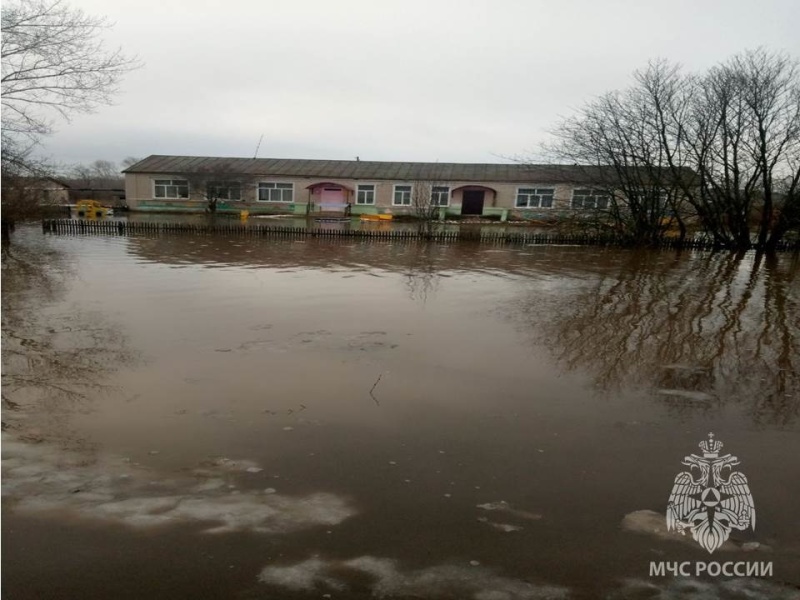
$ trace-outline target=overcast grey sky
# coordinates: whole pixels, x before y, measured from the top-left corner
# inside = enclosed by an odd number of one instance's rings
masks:
[[[259,157],[466,162],[503,162],[502,157],[533,153],[557,120],[596,94],[626,86],[632,72],[652,58],[665,57],[692,70],[704,69],[743,49],[763,46],[800,56],[800,0],[497,0],[491,1],[401,0],[249,1],[155,0],[67,0],[73,6],[116,22],[107,42],[141,58],[145,67],[126,76],[115,105],[58,125],[58,132],[46,140],[46,154],[63,163],[163,154],[252,156],[263,133]]]

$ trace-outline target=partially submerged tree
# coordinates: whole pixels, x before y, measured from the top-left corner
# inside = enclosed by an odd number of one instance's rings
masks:
[[[795,161],[800,143],[800,74],[797,63],[782,55],[757,50],[734,57],[699,80],[686,127],[688,133],[684,139],[690,164],[698,173],[698,186],[685,190],[706,228],[721,244],[742,248],[750,247],[752,235],[759,247],[774,247],[786,232],[775,226],[776,218],[792,195],[777,197],[778,189],[785,178],[798,179],[798,166]]]
[[[242,201],[246,192],[246,186],[254,181],[253,176],[239,173],[232,169],[225,162],[211,167],[201,167],[194,170],[181,173],[180,177],[188,182],[189,195],[199,196],[206,201],[206,211],[212,214],[216,213],[219,202],[237,202]]]
[[[773,248],[788,231],[800,232],[800,144],[787,158],[787,170],[789,174],[775,182],[775,196],[774,200],[777,207],[778,214],[775,218],[770,238],[767,242],[767,248]]]
[[[415,217],[418,231],[422,237],[430,237],[437,231],[441,220],[440,215],[441,209],[447,206],[449,201],[450,186],[437,181],[419,180],[411,183],[411,214]]]
[[[671,90],[659,89],[657,97],[675,92],[676,71],[664,63],[655,63],[645,72],[635,74],[637,85],[625,91],[605,94],[581,109],[577,115],[562,122],[555,132],[558,142],[550,148],[560,159],[586,167],[586,174],[592,181],[593,190],[606,199],[602,205],[573,207],[579,209],[592,208],[594,217],[603,215],[617,233],[637,244],[656,244],[674,221],[684,237],[686,230],[680,180],[689,174],[681,168],[671,169],[669,156],[663,145],[657,105],[648,90],[651,85],[674,86]]]
[[[605,167],[609,181],[603,181],[613,199],[608,212],[610,219],[637,244],[657,241],[669,220],[674,220],[684,236],[687,218],[695,218],[719,246],[738,248],[774,248],[787,232],[798,227],[795,211],[798,170],[797,149],[800,144],[800,76],[796,62],[782,55],[756,49],[738,56],[700,76],[684,75],[679,68],[662,61],[652,62],[645,70],[635,73],[635,84],[625,91],[606,94],[580,110],[577,115],[563,122],[555,132],[559,141],[551,148],[558,157],[581,165]]]

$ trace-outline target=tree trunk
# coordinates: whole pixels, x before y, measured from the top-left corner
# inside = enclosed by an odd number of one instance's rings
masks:
[[[13,219],[2,219],[0,227],[2,231],[2,244],[10,244],[11,238],[11,234],[15,228],[15,223]]]

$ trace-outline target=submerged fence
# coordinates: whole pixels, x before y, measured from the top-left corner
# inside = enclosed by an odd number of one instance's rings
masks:
[[[295,227],[284,227],[260,224],[228,223],[203,224],[138,222],[99,220],[48,219],[42,221],[43,233],[81,235],[85,234],[114,235],[120,236],[142,234],[148,235],[173,234],[204,235],[220,235],[285,239],[317,238],[398,241],[428,241],[445,243],[462,241],[501,244],[513,244],[611,246],[625,245],[624,240],[619,237],[587,234],[571,234],[501,231],[466,229],[447,231],[422,232],[415,230],[381,229],[365,229],[361,230]],[[675,238],[666,238],[660,241],[659,246],[665,248],[713,249],[718,247],[711,239],[705,238],[686,239],[682,241]],[[781,251],[800,250],[800,241],[784,241],[775,249]]]

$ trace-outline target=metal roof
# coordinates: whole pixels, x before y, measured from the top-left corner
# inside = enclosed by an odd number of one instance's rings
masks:
[[[601,181],[609,176],[608,168],[572,165],[538,165],[520,164],[389,162],[350,160],[326,160],[206,157],[152,155],[125,169],[123,173],[182,174],[230,174],[248,176],[337,179],[372,180],[505,182],[518,183],[588,183]]]

